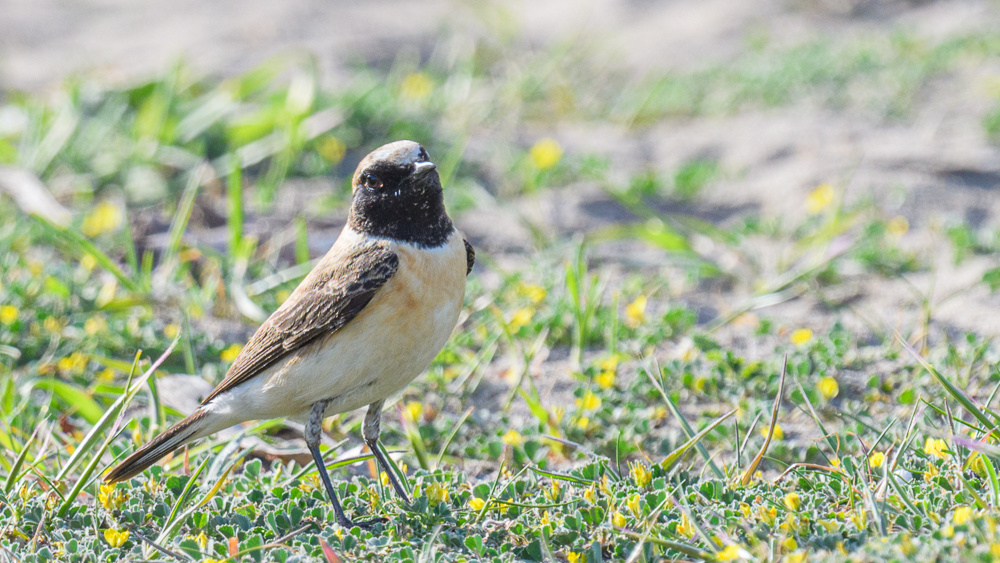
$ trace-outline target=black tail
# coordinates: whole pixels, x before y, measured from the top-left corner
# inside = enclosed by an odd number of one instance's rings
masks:
[[[114,483],[126,480],[140,473],[157,462],[161,458],[192,440],[201,436],[200,431],[204,429],[209,412],[199,409],[147,443],[103,476],[103,480],[108,483]]]

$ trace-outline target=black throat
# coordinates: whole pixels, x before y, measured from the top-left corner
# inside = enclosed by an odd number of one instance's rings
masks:
[[[361,187],[355,192],[348,221],[350,227],[356,232],[410,243],[429,248],[438,247],[446,243],[454,228],[445,210],[442,191],[438,181],[429,181],[424,184],[404,186],[398,190],[389,189],[374,191]]]

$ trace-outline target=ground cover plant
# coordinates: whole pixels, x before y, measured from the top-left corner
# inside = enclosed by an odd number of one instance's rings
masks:
[[[1000,351],[989,332],[937,320],[956,301],[997,305],[999,236],[995,220],[933,222],[894,200],[891,184],[858,195],[851,178],[830,177],[809,187],[791,212],[710,212],[723,207],[712,193],[749,174],[708,153],[663,167],[634,166],[557,139],[559,124],[612,124],[630,138],[665,120],[720,119],[754,112],[832,108],[886,124],[906,122],[939,81],[1000,61],[1000,35],[987,30],[931,40],[903,29],[839,42],[830,37],[786,47],[754,41],[731,62],[632,80],[585,45],[524,51],[502,33],[485,37],[462,57],[442,46],[423,59],[402,55],[387,65],[358,66],[349,84],[331,89],[309,58],[283,57],[238,77],[204,78],[181,63],[146,83],[114,88],[73,80],[53,96],[4,93],[0,115],[0,448],[0,560],[427,561],[547,561],[1000,559],[1000,449],[997,440]],[[414,503],[404,507],[360,445],[358,413],[328,420],[324,449],[348,514],[389,519],[370,530],[338,528],[295,424],[264,420],[201,442],[124,484],[102,486],[99,473],[175,420],[222,376],[252,328],[285,298],[340,229],[354,165],[367,149],[397,138],[420,139],[440,165],[449,207],[480,249],[459,328],[434,363],[387,414],[383,436]],[[888,320],[876,314],[857,287],[881,284],[910,297],[907,310]],[[560,223],[531,213],[555,200],[563,211],[597,206],[601,212]],[[965,273],[947,296],[923,291],[922,279]],[[975,117],[985,140],[997,137],[994,104]],[[524,239],[476,229],[495,219]]]

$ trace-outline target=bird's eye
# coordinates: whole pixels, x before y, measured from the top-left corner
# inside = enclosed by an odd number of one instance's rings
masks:
[[[421,146],[418,156],[421,162],[422,161],[430,161],[429,156],[426,150],[422,147]]]
[[[365,172],[361,177],[362,185],[370,189],[377,189],[382,187],[382,182],[373,174],[369,172]]]

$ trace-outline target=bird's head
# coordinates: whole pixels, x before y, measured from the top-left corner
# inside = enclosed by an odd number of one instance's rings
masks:
[[[445,211],[441,183],[435,164],[431,161],[427,152],[419,143],[403,140],[385,145],[368,154],[358,165],[352,181],[352,202],[349,223],[356,231],[371,235],[387,237],[428,246],[436,246],[444,241],[452,230],[452,224]]]

